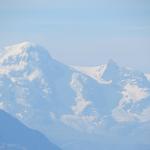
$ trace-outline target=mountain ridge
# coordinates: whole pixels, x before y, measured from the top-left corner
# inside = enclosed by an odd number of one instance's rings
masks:
[[[49,142],[47,138],[44,135],[37,131],[28,128],[19,121],[11,116],[7,113],[1,110],[0,111],[0,149],[4,149],[7,150],[12,149],[16,150],[18,149],[22,150],[26,149],[31,150],[35,150],[33,149],[40,150],[42,149],[47,150],[60,150],[57,146]]]

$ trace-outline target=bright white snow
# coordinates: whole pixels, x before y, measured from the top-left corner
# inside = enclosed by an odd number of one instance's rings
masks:
[[[79,66],[72,66],[73,68],[83,73],[84,74],[85,74],[90,77],[94,79],[100,83],[103,84],[111,84],[112,83],[111,79],[110,81],[106,81],[102,79],[102,76],[105,71],[107,67],[107,65],[101,65],[93,67]]]
[[[141,88],[137,85],[136,84],[132,84],[128,83],[129,84],[126,84],[123,91],[122,92],[124,99],[129,100],[133,100],[131,101],[136,102],[140,101],[145,98],[149,96],[149,90],[146,88]]]
[[[81,114],[90,104],[91,106],[91,102],[87,100],[84,98],[82,93],[83,91],[83,87],[81,83],[80,82],[80,78],[79,80],[80,75],[78,73],[74,73],[72,76],[72,79],[70,84],[74,91],[76,92],[75,103],[72,107],[73,112],[77,115]]]

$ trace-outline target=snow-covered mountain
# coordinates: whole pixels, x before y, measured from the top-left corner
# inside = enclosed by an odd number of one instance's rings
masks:
[[[67,66],[52,58],[47,51],[43,47],[27,42],[7,47],[3,50],[0,56],[0,108],[6,111],[16,117],[29,127],[36,129],[40,131],[49,137],[49,139],[60,145],[63,149],[68,150],[81,149],[76,147],[81,146],[91,150],[89,146],[87,146],[90,140],[99,148],[101,141],[112,144],[117,144],[118,141],[123,144],[128,143],[133,144],[150,144],[149,140],[143,140],[143,138],[150,138],[150,82],[144,73],[129,68],[117,66],[119,65],[111,60],[107,64],[94,67],[85,67]]]
[[[35,130],[32,130],[28,128],[19,121],[11,116],[5,112],[1,110],[0,111],[0,150],[36,150],[34,149],[39,150],[43,149],[46,150],[60,150],[58,147],[51,143],[49,141],[44,135]]]
[[[77,67],[77,69],[95,79],[101,84],[109,84],[112,86],[118,86],[118,88],[117,90],[122,94],[122,98],[118,101],[118,106],[116,107],[121,109],[121,110],[127,106],[130,107],[128,106],[132,105],[132,109],[128,107],[129,115],[126,110],[124,118],[122,113],[121,118],[116,121],[122,122],[134,119],[140,121],[138,122],[142,122],[149,121],[150,117],[143,114],[141,115],[139,114],[141,113],[136,110],[140,109],[141,110],[142,103],[145,103],[145,107],[147,105],[147,109],[142,110],[148,111],[150,107],[148,107],[150,106],[146,104],[144,99],[148,99],[148,102],[146,103],[149,103],[149,99],[150,91],[149,92],[150,85],[148,77],[148,74],[144,75],[142,72],[136,71],[130,68],[120,67],[112,60],[110,60],[107,65],[103,65],[92,68],[92,67],[86,68],[88,67]],[[117,116],[113,114],[112,114],[115,119],[117,119]],[[134,108],[135,106],[134,114],[131,113]],[[137,114],[136,111],[138,112]],[[95,77],[96,75],[96,79]]]

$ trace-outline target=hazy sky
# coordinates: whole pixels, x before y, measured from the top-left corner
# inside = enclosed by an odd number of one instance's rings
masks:
[[[118,62],[121,65],[127,65],[150,73],[150,0],[52,0],[0,0],[0,47],[24,41],[29,41],[43,45],[49,50],[52,56],[67,64],[82,65],[96,65],[107,62],[111,58]]]

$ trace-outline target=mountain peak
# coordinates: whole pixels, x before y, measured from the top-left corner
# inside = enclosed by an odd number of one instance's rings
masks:
[[[105,72],[104,72],[102,77],[104,78],[102,79],[108,80],[113,79],[111,78],[115,79],[118,77],[116,76],[119,72],[120,68],[116,62],[114,60],[110,59],[107,64],[107,66],[105,70]]]
[[[40,46],[30,42],[24,42],[10,46],[5,47],[1,54],[0,55],[0,73],[5,74],[12,71],[16,71],[25,69],[25,67],[30,65],[31,66],[35,66],[33,67],[43,64],[48,64],[44,61],[49,61],[51,58],[48,51],[44,48]]]
[[[31,48],[32,47],[37,47],[35,46],[37,45],[30,42],[27,41],[20,43],[9,46],[5,47],[4,49],[8,51],[11,49],[12,50],[13,48],[13,51],[17,51],[16,52],[20,50],[20,49],[23,50],[27,50]]]
[[[33,57],[33,55],[35,59],[35,55],[37,57],[42,57],[44,55],[50,57],[48,51],[44,48],[43,47],[27,41],[28,42],[24,42],[17,44],[5,47],[4,50],[0,55],[0,64],[2,64],[6,62],[11,59],[11,60],[14,59],[12,60],[18,59],[18,56],[21,60],[25,59],[28,59],[29,57]]]
[[[118,65],[113,59],[109,59],[108,63],[107,64],[107,68],[109,66],[110,67],[114,66],[112,67],[118,67]]]
[[[13,47],[12,46],[15,47],[25,48],[29,48],[30,47],[35,46],[35,43],[29,42],[30,41],[26,41],[16,44],[13,45],[11,46],[7,46],[9,47]]]
[[[45,48],[44,48],[41,46],[34,43],[28,42],[30,41],[24,41],[26,42],[19,43],[14,45],[8,46],[3,49],[7,50],[4,52],[11,53],[13,55],[15,55],[20,54],[24,52],[28,52],[28,53],[32,51],[33,53],[33,51],[37,52],[38,51],[39,52],[46,51]]]

